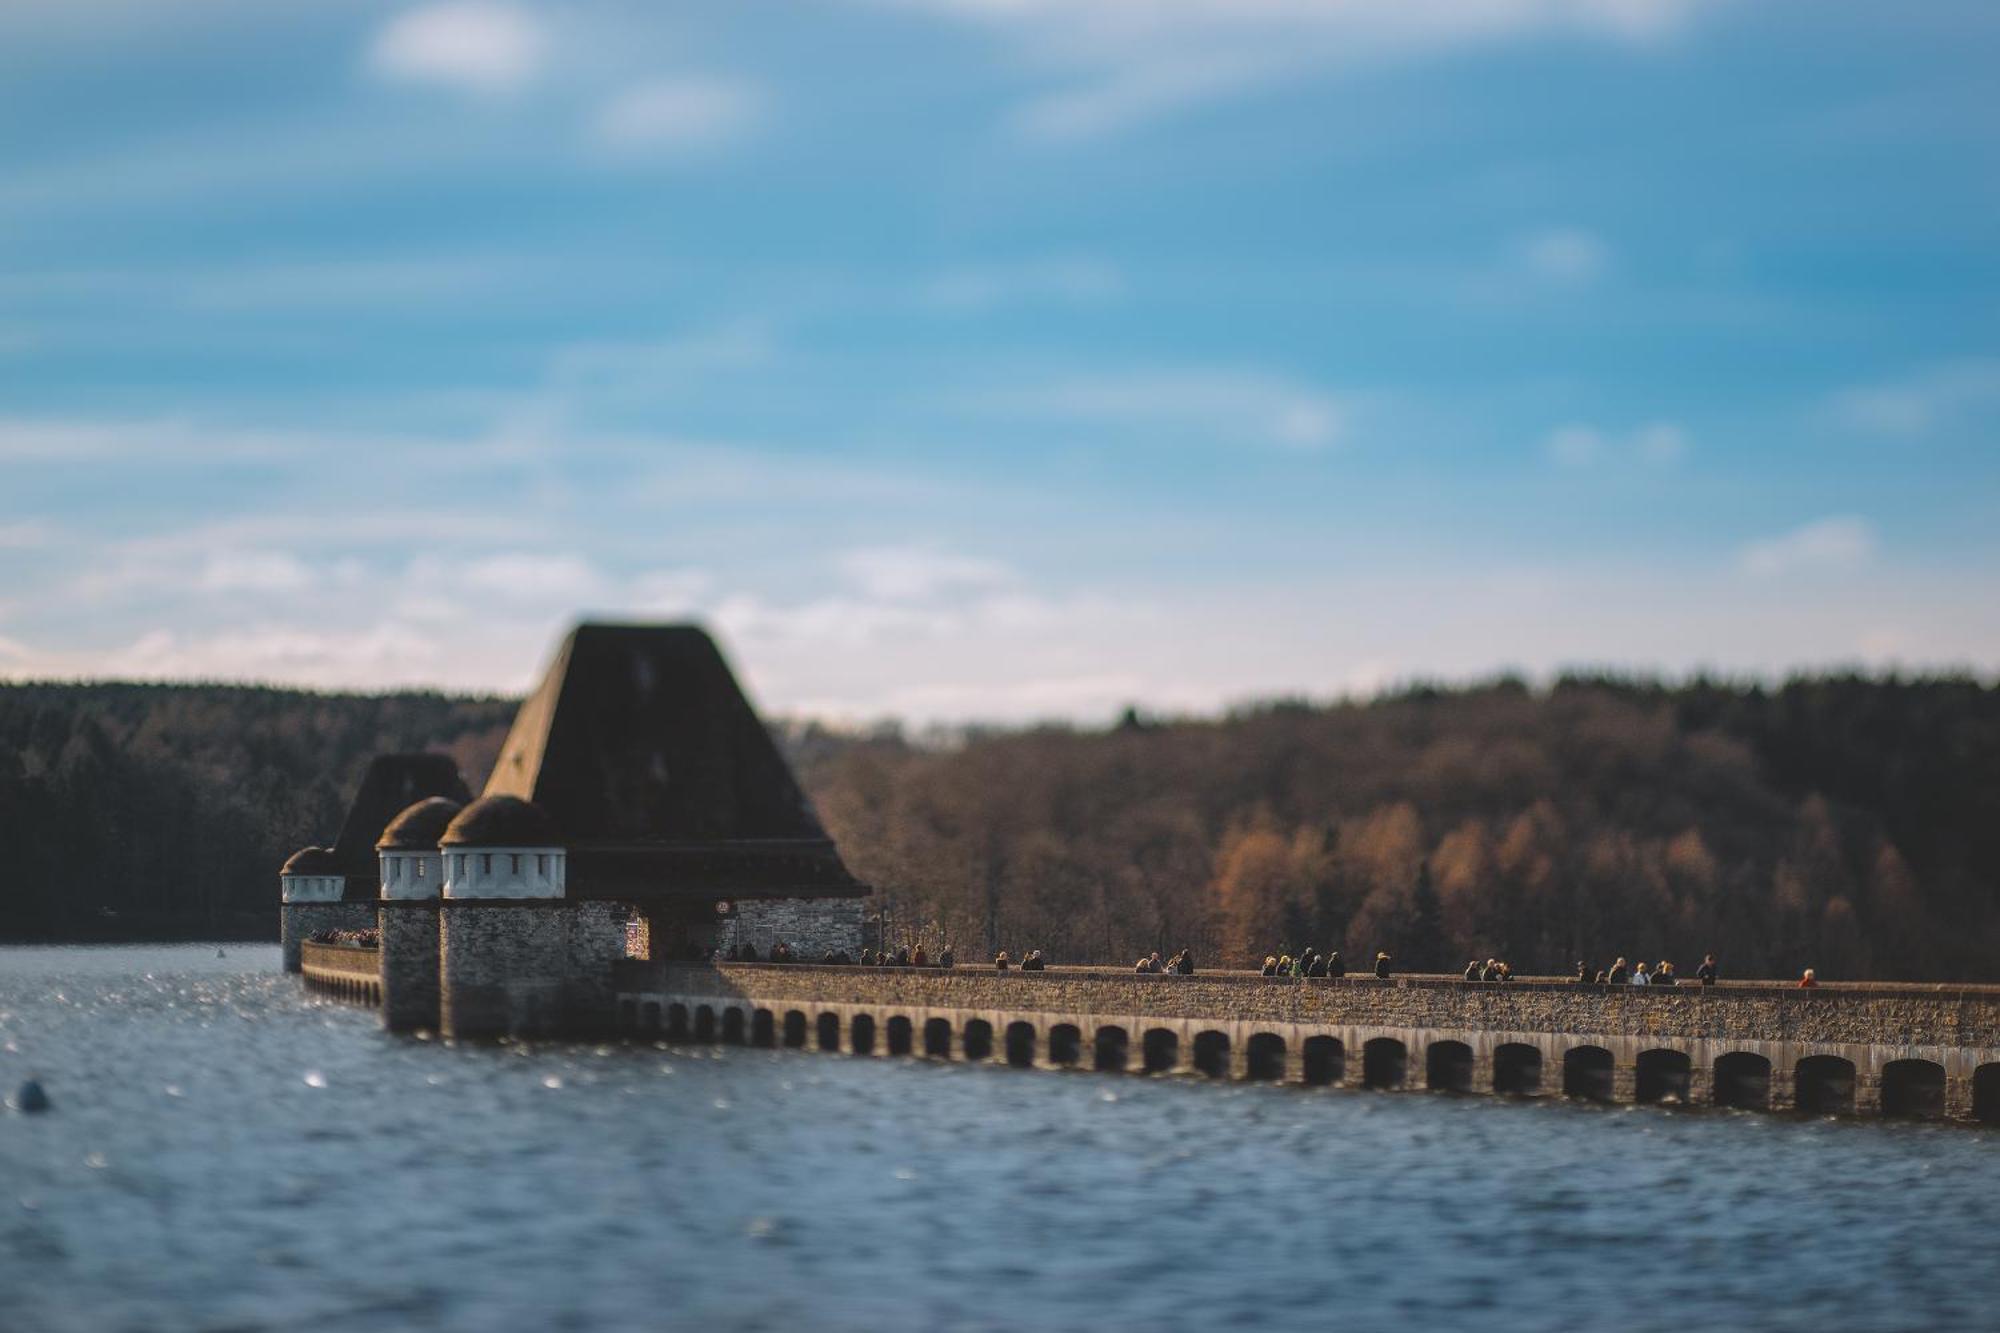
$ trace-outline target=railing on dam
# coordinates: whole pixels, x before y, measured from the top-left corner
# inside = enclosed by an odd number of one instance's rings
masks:
[[[1548,981],[1481,983],[1438,977],[1291,979],[1241,973],[1153,976],[1108,969],[1064,968],[1038,973],[803,965],[622,963],[615,976],[619,1025],[641,1035],[1109,1071],[1180,1073],[1322,1086],[1568,1096],[1582,1099],[2000,1120],[2000,988],[1889,985],[1800,988],[1750,983],[1702,987],[1607,987]]]
[[[305,982],[310,988],[349,999],[377,1005],[381,1002],[380,954],[378,949],[364,945],[308,942],[301,943],[301,971]]]

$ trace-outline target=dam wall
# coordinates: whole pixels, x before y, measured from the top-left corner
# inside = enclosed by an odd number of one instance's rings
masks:
[[[845,1051],[1132,1072],[1179,1073],[1315,1085],[1505,1094],[2000,1121],[2000,988],[1900,986],[1793,987],[1747,983],[1656,988],[1527,981],[1494,984],[1437,977],[1298,979],[1231,973],[1157,977],[1107,969],[1065,968],[1038,973],[801,965],[625,962],[614,967],[618,1025],[628,1032]]]

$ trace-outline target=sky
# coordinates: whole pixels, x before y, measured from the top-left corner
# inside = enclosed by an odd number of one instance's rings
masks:
[[[9,0],[0,7],[0,677],[228,679],[349,688],[525,689],[576,618],[697,619],[710,626],[768,711],[842,721],[1105,721],[1124,705],[1200,714],[1271,696],[1359,696],[1404,682],[1591,669],[1768,676],[1840,668],[2000,672],[2000,6],[1727,0],[750,0],[744,3],[269,0]]]

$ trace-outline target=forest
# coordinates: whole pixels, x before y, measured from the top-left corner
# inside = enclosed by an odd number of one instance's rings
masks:
[[[1113,962],[1190,947],[1202,961],[1236,966],[1307,945],[1361,959],[1386,949],[1402,970],[1459,970],[1469,958],[1503,957],[1521,974],[1567,972],[1578,959],[1671,958],[1685,970],[1712,950],[1728,976],[1790,976],[1811,965],[1826,979],[2000,980],[2000,689],[1969,679],[1846,676],[1799,678],[1777,686],[1570,676],[1538,689],[1512,678],[1331,704],[1273,700],[1216,717],[1159,719],[1132,710],[1110,730],[1059,728],[911,736],[890,725],[855,733],[797,721],[773,725],[852,870],[872,884],[887,937],[953,944],[962,958],[1038,946],[1055,962]],[[476,788],[496,754],[514,703],[424,694],[341,696],[245,687],[82,684],[0,686],[0,825],[11,871],[0,891],[0,939],[269,937],[275,933],[276,868],[297,845],[331,836],[369,755],[393,748],[449,751]]]

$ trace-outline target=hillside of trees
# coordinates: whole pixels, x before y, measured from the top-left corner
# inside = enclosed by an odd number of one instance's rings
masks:
[[[1468,957],[1506,956],[1520,972],[1565,971],[1577,958],[1669,957],[1686,966],[1713,949],[1731,976],[1789,975],[1810,964],[1828,978],[2000,980],[2000,690],[1971,681],[1821,677],[1770,687],[1571,678],[1539,691],[1510,680],[1325,706],[1280,701],[1213,719],[1155,722],[1133,715],[1112,731],[1037,729],[918,742],[890,728],[859,736],[801,724],[779,731],[853,870],[874,885],[890,937],[951,941],[964,956],[1039,946],[1055,960],[1128,962],[1142,952],[1192,946],[1203,960],[1244,964],[1282,946],[1338,947],[1353,959],[1387,948],[1405,969],[1458,969]],[[273,933],[276,865],[302,841],[330,837],[368,756],[383,749],[434,748],[453,753],[475,787],[491,763],[514,705],[433,695],[341,696],[207,686],[0,686],[0,823],[12,870],[0,888],[0,939]]]

